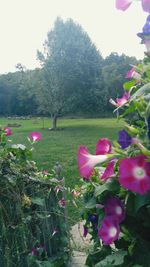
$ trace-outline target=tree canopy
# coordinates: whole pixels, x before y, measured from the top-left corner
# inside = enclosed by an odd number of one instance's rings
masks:
[[[121,96],[123,90],[122,85],[125,80],[125,74],[130,68],[130,64],[137,64],[136,58],[123,55],[119,55],[116,53],[112,53],[104,59],[88,35],[79,24],[76,23],[71,19],[64,21],[60,18],[56,19],[53,29],[48,32],[44,45],[44,51],[37,53],[37,57],[41,64],[41,68],[33,70],[27,70],[20,64],[17,65],[17,71],[14,73],[9,73],[4,75],[0,75],[0,116],[23,115],[34,115],[39,114],[53,117],[53,127],[56,127],[57,117],[61,115],[75,115],[103,117],[111,111],[111,106],[109,102],[110,95],[114,98]]]

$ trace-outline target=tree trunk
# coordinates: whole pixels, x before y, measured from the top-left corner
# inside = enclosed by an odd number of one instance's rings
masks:
[[[57,115],[54,115],[52,118],[52,130],[56,130],[57,128]]]

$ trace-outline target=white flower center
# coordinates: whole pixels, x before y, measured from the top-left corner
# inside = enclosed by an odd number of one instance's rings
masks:
[[[109,230],[109,236],[111,237],[115,237],[116,233],[117,235],[117,231],[116,227],[112,226]]]
[[[122,208],[119,206],[117,206],[115,210],[117,215],[121,215],[122,213]]]
[[[37,140],[37,136],[33,136],[33,141],[36,141]]]
[[[136,179],[140,180],[144,178],[146,174],[145,170],[143,168],[139,167],[135,167],[133,171],[133,174]]]

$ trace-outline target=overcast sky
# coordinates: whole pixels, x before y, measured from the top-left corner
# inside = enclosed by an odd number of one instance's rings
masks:
[[[119,11],[115,9],[115,0],[0,0],[0,73],[6,73],[10,71],[15,71],[15,66],[17,63],[21,63],[31,70],[38,66],[38,62],[36,59],[36,55],[37,49],[41,50],[48,31],[53,27],[53,23],[58,15],[64,19],[71,18],[80,24],[89,35],[100,51],[103,57],[107,56],[112,52],[124,53],[130,56],[135,56],[138,58],[143,58],[144,52],[144,48],[139,39],[136,35],[137,32],[141,31],[146,19],[147,14],[142,11],[140,2],[134,2],[126,12]]]

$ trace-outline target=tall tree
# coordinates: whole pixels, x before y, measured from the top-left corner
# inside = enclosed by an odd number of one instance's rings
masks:
[[[81,26],[75,23],[70,19],[65,22],[62,19],[58,18],[55,22],[54,27],[49,33],[48,31],[47,39],[44,44],[44,53],[38,51],[37,56],[41,63],[42,67],[42,82],[40,82],[41,86],[37,86],[41,89],[38,93],[39,110],[43,112],[49,111],[53,119],[53,129],[56,129],[56,124],[58,116],[68,111],[73,111],[76,107],[80,110],[85,109],[89,109],[90,105],[93,106],[93,99],[95,90],[98,86],[101,73],[102,58],[95,46],[91,41],[88,35],[81,27]]]
[[[130,64],[135,64],[135,66],[138,62],[136,58],[134,57],[130,57],[123,54],[122,55],[118,55],[118,54],[113,52],[108,56],[107,56],[103,62],[102,74],[103,78],[103,82],[105,90],[106,96],[106,100],[107,106],[106,108],[108,112],[111,111],[112,113],[112,109],[114,109],[115,108],[111,105],[112,104],[108,105],[110,97],[111,96],[112,98],[121,97],[123,93],[123,83],[126,81],[125,76],[127,72],[131,67]]]

